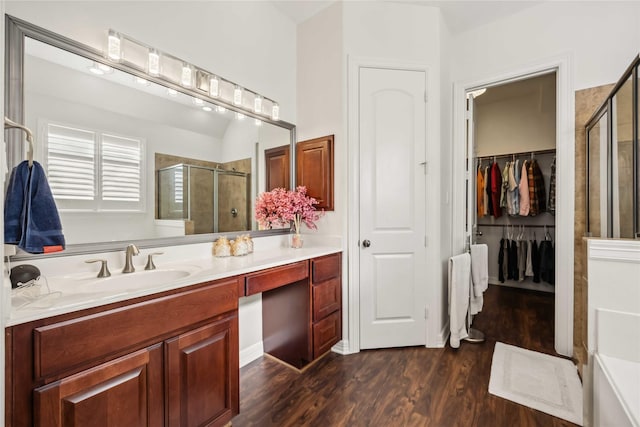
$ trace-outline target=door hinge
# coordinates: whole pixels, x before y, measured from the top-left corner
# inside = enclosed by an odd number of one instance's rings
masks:
[[[465,118],[468,120],[472,120],[473,118],[473,117],[470,111],[468,110],[466,110],[465,114]]]
[[[424,239],[424,247],[428,247],[428,238],[425,234]]]
[[[424,318],[427,319],[429,318],[429,314],[428,307],[425,306],[424,314]]]
[[[428,101],[428,95],[426,89],[424,92],[424,102],[427,103]]]
[[[424,174],[427,175],[428,173],[428,162],[426,161],[422,162],[421,162],[418,164],[424,167]]]

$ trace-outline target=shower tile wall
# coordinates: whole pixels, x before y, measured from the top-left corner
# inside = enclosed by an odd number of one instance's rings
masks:
[[[252,217],[251,212],[248,186],[251,181],[251,176],[243,177],[219,174],[220,188],[218,210],[218,231],[221,232],[242,230],[251,228],[250,222]],[[245,159],[226,163],[222,167],[226,170],[249,173],[251,172],[251,159]],[[232,215],[232,209],[237,209],[237,217]]]

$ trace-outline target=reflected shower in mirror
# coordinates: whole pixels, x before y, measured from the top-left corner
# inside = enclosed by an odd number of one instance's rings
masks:
[[[24,58],[24,108],[26,125],[36,130],[36,159],[45,166],[61,217],[68,244],[82,244],[185,236],[193,234],[258,230],[253,215],[253,203],[257,194],[265,189],[264,154],[266,149],[291,143],[290,130],[226,110],[203,99],[182,93],[31,38],[26,36]]]

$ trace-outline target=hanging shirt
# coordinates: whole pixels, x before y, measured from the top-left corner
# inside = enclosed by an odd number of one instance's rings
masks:
[[[548,209],[551,214],[555,215],[556,205],[556,160],[554,156],[554,158],[551,167],[550,185],[548,205]]]
[[[508,208],[507,199],[507,195],[509,184],[508,180],[509,174],[509,170],[511,165],[510,162],[507,162],[502,172],[502,184],[500,198],[500,208]]]
[[[534,216],[545,211],[546,209],[546,200],[544,184],[544,178],[536,160],[534,159],[529,162],[528,174],[530,205],[530,215]]]
[[[476,181],[477,187],[477,217],[480,218],[484,217],[485,213],[484,209],[485,187],[483,172],[481,167],[478,167],[477,172],[477,183]]]
[[[483,196],[484,210],[484,215],[490,215],[489,208],[489,196],[488,198],[486,191],[486,187],[490,184],[488,184],[489,166],[484,167],[484,192]]]
[[[501,172],[497,162],[494,162],[491,168],[491,201],[492,207],[491,207],[494,218],[499,218],[502,214],[500,203],[500,196],[502,188],[502,183]]]
[[[520,161],[516,160],[512,169],[513,173],[513,185],[510,184],[510,188],[513,194],[513,215],[515,216],[519,215],[519,187],[521,170],[520,169]]]
[[[489,216],[494,214],[492,199],[492,193],[493,183],[492,176],[493,164],[487,166],[485,177],[486,196],[487,204],[487,208],[486,212]]]
[[[529,192],[528,175],[527,160],[523,161],[520,179],[519,188],[519,195],[520,203],[519,216],[526,216],[529,214],[530,206]]]
[[[508,171],[508,177],[507,184],[508,182],[507,193],[507,204],[508,214],[512,216],[518,214],[520,208],[516,208],[517,201],[516,197],[517,193],[517,187],[515,179],[514,171],[515,167],[515,162],[511,162]]]

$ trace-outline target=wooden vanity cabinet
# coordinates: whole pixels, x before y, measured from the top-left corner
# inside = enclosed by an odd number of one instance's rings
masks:
[[[262,293],[263,315],[263,343],[265,352],[297,368],[301,369],[330,350],[341,338],[342,322],[341,305],[341,253],[333,254],[266,270],[248,275],[246,279],[247,293],[249,295],[259,289]]]
[[[119,426],[224,426],[239,412],[239,358],[237,317],[239,278],[230,278],[110,305],[40,320],[7,328],[6,426]]]

